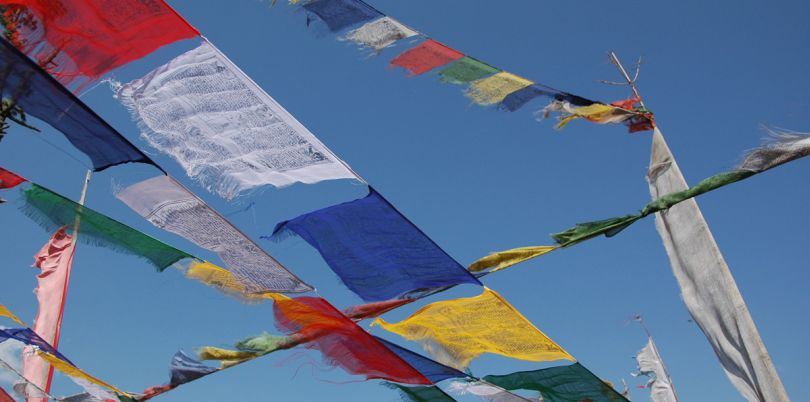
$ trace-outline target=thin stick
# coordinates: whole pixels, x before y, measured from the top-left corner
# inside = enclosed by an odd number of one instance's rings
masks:
[[[78,213],[74,222],[74,228],[72,236],[72,240],[69,252],[71,263],[67,267],[60,306],[59,314],[57,320],[56,328],[52,344],[55,350],[58,348],[62,322],[66,301],[70,278],[72,264],[72,260],[74,255],[78,237],[80,224],[80,216]],[[87,170],[81,195],[78,203],[82,207],[85,202],[88,188],[90,181],[92,170]],[[47,380],[45,386],[46,393],[50,392],[54,371],[54,367],[50,365]]]
[[[617,66],[617,67],[631,88],[636,98],[640,99],[640,105],[646,109],[646,107],[638,90],[633,79],[632,80],[621,62],[615,52],[611,51],[609,54],[612,63]]]

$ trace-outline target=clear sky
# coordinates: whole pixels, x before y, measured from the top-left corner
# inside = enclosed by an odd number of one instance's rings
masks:
[[[548,235],[580,222],[633,213],[650,198],[644,177],[649,159],[650,133],[627,134],[623,126],[599,126],[577,121],[558,133],[550,121],[536,122],[530,111],[542,107],[541,101],[513,114],[471,105],[458,86],[440,84],[434,73],[409,79],[404,72],[387,68],[388,61],[409,45],[406,40],[374,57],[305,24],[305,14],[259,1],[172,0],[170,4],[451,255],[465,265],[490,252],[520,246],[552,244]],[[644,56],[639,86],[690,183],[735,166],[743,152],[762,143],[761,124],[810,131],[809,2],[799,0],[714,2],[686,0],[676,2],[426,1],[372,0],[372,6],[457,49],[500,68],[584,97],[610,101],[627,98],[630,90],[596,82],[621,79],[606,57],[614,49],[628,65]],[[615,383],[628,380],[634,401],[648,400],[647,390],[636,389],[634,353],[645,344],[644,332],[627,318],[642,313],[655,338],[683,401],[743,401],[724,375],[705,338],[686,312],[653,220],[649,217],[612,239],[599,238],[486,277],[484,283],[501,294],[537,326],[599,376]],[[76,253],[60,349],[81,367],[126,390],[136,391],[168,381],[168,361],[179,348],[189,352],[204,345],[227,347],[243,337],[274,330],[270,304],[245,305],[169,270],[159,275],[144,260],[81,244]],[[807,280],[810,160],[800,160],[698,199],[790,395],[797,401],[810,392],[805,376],[810,367]],[[103,84],[82,96],[91,107],[220,212],[229,214],[255,203],[252,209],[228,217],[340,309],[361,301],[341,285],[314,249],[296,237],[277,244],[258,239],[283,219],[365,195],[366,188],[348,180],[270,189],[227,203],[188,180],[177,163],[147,146],[128,114]],[[297,349],[280,352],[185,386],[161,398],[166,401],[391,401],[398,396],[375,381],[363,382],[338,370],[329,370],[317,353]],[[77,200],[88,160],[42,121],[42,135],[15,127],[0,145],[0,165]],[[37,312],[32,256],[50,237],[9,204],[0,206],[0,253],[3,257],[0,301],[30,323]],[[189,252],[217,262],[218,258],[177,236],[152,227],[111,195],[113,184],[127,185],[160,173],[149,166],[124,165],[93,175],[87,205]],[[193,39],[169,46],[113,73],[121,82],[135,79],[198,43]],[[550,366],[489,355],[474,361],[470,370],[481,376]],[[423,303],[478,294],[480,289],[466,285],[388,314],[390,321],[406,317]],[[67,379],[57,378],[54,394],[78,391]],[[372,332],[415,350],[419,347],[376,328]]]

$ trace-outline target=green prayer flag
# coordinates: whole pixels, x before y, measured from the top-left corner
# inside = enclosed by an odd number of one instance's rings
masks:
[[[411,402],[456,402],[453,398],[436,386],[406,386],[393,383],[384,383],[385,386],[399,391],[402,396],[403,400]]]
[[[294,344],[289,336],[280,336],[264,333],[264,334],[244,339],[238,342],[234,345],[238,350],[243,351],[255,352],[264,354],[272,352],[286,346]]]
[[[464,56],[451,64],[439,72],[442,82],[457,84],[462,84],[474,81],[499,72],[502,70],[493,67],[468,56]]]
[[[19,207],[25,214],[47,230],[53,231],[63,226],[74,226],[78,217],[80,224],[80,234],[77,238],[82,242],[110,248],[116,251],[131,254],[145,258],[161,271],[181,260],[195,257],[151,237],[137,230],[86,207],[72,201],[41,186],[32,183],[30,188],[23,190],[23,204]]]
[[[509,390],[531,390],[540,392],[545,402],[566,402],[577,401],[610,402],[628,401],[625,397],[615,391],[611,385],[601,380],[579,363],[570,365],[530,371],[517,372],[506,375],[489,375],[482,379],[487,382]]]

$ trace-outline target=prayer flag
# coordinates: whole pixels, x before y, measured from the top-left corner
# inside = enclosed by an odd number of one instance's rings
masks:
[[[6,317],[12,320],[18,324],[24,327],[26,326],[22,321],[4,306],[0,303],[0,316]]]
[[[656,214],[656,227],[663,241],[675,276],[680,286],[682,298],[690,313],[709,341],[729,379],[742,395],[749,401],[783,402],[789,399],[751,316],[727,265],[695,200],[688,200]],[[688,191],[688,186],[660,131],[654,131],[648,179],[652,198],[657,199],[674,192]],[[739,167],[761,171],[806,155],[810,147],[810,136],[792,136],[784,141],[752,151]]]
[[[379,301],[412,296],[433,289],[465,283],[480,285],[479,281],[407,219],[370,186],[369,194],[363,198],[318,210],[278,224],[272,234],[275,239],[283,238],[287,233],[296,233],[319,251],[330,267],[340,278],[347,287],[366,301]]]
[[[375,302],[349,307],[342,312],[349,318],[355,320],[361,320],[376,317],[401,306],[414,302],[417,299],[395,299],[378,302]]]
[[[574,95],[551,88],[541,84],[535,83],[509,94],[501,101],[500,106],[503,109],[512,112],[519,109],[532,100],[538,97],[547,97],[561,102],[565,102],[577,106],[587,106],[598,102],[593,101]]]
[[[651,398],[653,402],[679,402],[675,394],[674,387],[664,366],[653,339],[650,337],[644,348],[635,356],[638,363],[638,374],[633,375],[643,375],[649,377],[646,387],[651,389]]]
[[[394,58],[389,64],[401,67],[409,71],[413,75],[419,75],[463,57],[465,55],[432,39],[428,39],[419,45],[404,52]]]
[[[0,189],[8,189],[13,188],[27,180],[20,176],[14,173],[3,168],[0,168]]]
[[[457,401],[447,394],[438,387],[434,385],[426,386],[408,386],[392,383],[383,383],[387,387],[396,390],[400,393],[404,401],[413,402],[455,402]]]
[[[57,370],[74,379],[82,380],[111,390],[117,394],[123,395],[131,397],[131,394],[124,392],[109,384],[83,371],[82,370],[52,354],[42,350],[37,350],[35,354],[50,364]]]
[[[303,6],[305,10],[321,19],[328,27],[333,32],[341,31],[345,28],[383,16],[382,14],[361,0],[312,0],[304,3]]]
[[[503,375],[490,375],[483,377],[485,381],[508,390],[531,390],[540,392],[543,401],[552,402],[586,401],[599,402],[610,402],[627,401],[627,399],[617,392],[607,383],[600,379],[580,364],[575,364],[531,371],[524,371]]]
[[[78,84],[83,87],[110,71],[146,55],[163,46],[179,40],[199,36],[198,32],[161,0],[0,0],[0,5],[5,6],[4,18],[7,22],[6,29],[11,32],[17,46],[25,53],[35,59],[56,78],[65,85]]]
[[[466,378],[469,376],[463,372],[447,366],[385,340],[379,337],[374,337],[399,357],[410,365],[435,384],[444,380],[454,378]]]
[[[479,105],[491,105],[496,104],[502,101],[510,94],[533,84],[532,81],[508,72],[502,71],[490,77],[484,78],[473,82],[467,91],[466,96]]]
[[[458,84],[465,84],[485,77],[500,72],[501,70],[468,56],[464,56],[440,71],[439,74],[443,82]]]
[[[471,272],[480,272],[484,271],[487,273],[495,272],[550,252],[556,250],[560,246],[530,246],[528,247],[522,247],[493,253],[472,263],[468,269]]]
[[[298,182],[311,183],[334,179],[359,179],[344,162],[337,157],[308,130],[209,42],[203,42],[199,47],[183,54],[141,78],[124,85],[117,90],[116,97],[129,108],[135,118],[145,129],[142,135],[152,146],[176,159],[191,177],[199,181],[206,189],[230,200],[245,191],[269,184],[282,187]]]
[[[197,197],[168,176],[159,176],[131,185],[116,196],[136,212],[157,227],[179,235],[201,247],[217,253],[248,293],[277,292],[306,292],[314,289],[290,272],[234,226]],[[207,275],[220,275],[197,264],[190,267],[187,275],[199,278]],[[239,290],[240,285],[226,284],[223,288],[233,291]]]
[[[4,99],[11,101],[22,109],[27,114],[43,120],[61,132],[77,148],[90,158],[95,171],[100,171],[115,165],[131,162],[155,163],[133,145],[85,104],[4,39],[0,38],[0,77],[0,96]]]
[[[171,361],[170,368],[171,375],[170,384],[173,386],[178,386],[197,379],[217,371],[217,369],[213,367],[207,366],[185,354],[183,351],[178,351],[173,357]]]
[[[358,28],[347,33],[344,38],[353,41],[359,46],[371,49],[376,53],[393,44],[397,41],[417,35],[418,33],[390,17],[386,16],[373,21],[369,22]]]
[[[371,325],[378,325],[409,340],[420,341],[436,360],[452,367],[463,369],[475,358],[484,353],[493,353],[516,359],[535,361],[548,361],[562,359],[576,361],[573,357],[534,326],[498,294],[487,287],[480,296],[436,302],[423,307],[404,320],[398,323],[388,323],[378,318]]]

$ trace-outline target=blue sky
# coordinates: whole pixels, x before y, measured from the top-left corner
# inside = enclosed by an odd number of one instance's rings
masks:
[[[624,127],[574,122],[558,133],[550,121],[536,122],[530,112],[543,103],[511,114],[470,104],[458,86],[440,84],[434,74],[411,78],[386,64],[409,44],[405,41],[373,58],[329,34],[305,27],[305,15],[286,6],[251,0],[228,2],[174,0],[170,4],[451,255],[465,265],[493,251],[522,246],[552,244],[548,235],[580,222],[633,213],[650,198],[644,178],[649,159],[650,133],[626,134]],[[751,2],[623,2],[607,4],[535,1],[495,2],[448,0],[442,2],[375,0],[371,4],[402,22],[480,60],[544,84],[590,98],[610,101],[628,97],[629,90],[596,82],[621,79],[606,57],[614,49],[627,64],[644,56],[639,86],[690,183],[734,166],[744,152],[762,143],[761,124],[810,131],[808,2],[799,1]],[[646,219],[612,239],[596,239],[484,278],[485,284],[500,293],[537,326],[598,375],[613,382],[643,383],[628,375],[635,368],[634,355],[646,342],[642,329],[626,320],[638,312],[646,318],[683,401],[743,401],[724,375],[701,331],[690,321],[652,219]],[[124,389],[137,391],[168,380],[168,363],[174,351],[208,345],[227,347],[246,336],[274,330],[270,305],[245,305],[170,271],[160,274],[140,259],[83,244],[77,249],[60,349],[81,367]],[[806,259],[810,161],[800,160],[698,199],[790,395],[797,400],[810,390],[804,377],[810,362]],[[318,288],[318,293],[342,309],[360,300],[341,285],[314,249],[295,237],[277,244],[260,239],[278,222],[312,210],[363,196],[366,188],[346,180],[265,190],[228,204],[190,181],[174,161],[148,147],[127,113],[103,84],[82,96],[91,107],[221,213],[228,214],[255,203],[252,209],[228,217],[295,273]],[[277,401],[396,401],[393,391],[325,367],[317,353],[298,349],[278,353],[190,384],[162,397],[166,401],[272,400]],[[15,127],[0,145],[0,165],[77,200],[88,160],[55,131],[36,121],[42,135]],[[36,313],[35,272],[31,257],[50,236],[21,215],[11,203],[0,206],[1,302],[30,322]],[[149,166],[125,165],[93,175],[87,205],[189,252],[216,261],[216,257],[181,238],[152,227],[111,195],[113,184],[127,185],[160,173]],[[199,43],[193,39],[169,46],[114,72],[115,80],[133,80]],[[472,363],[471,370],[481,376],[549,366],[488,355]],[[480,289],[468,285],[431,297],[424,302],[476,295]],[[62,377],[55,384],[55,394],[74,392],[77,387]],[[387,315],[390,320],[402,319],[419,307],[417,303]],[[418,351],[418,346],[375,329],[371,332]],[[632,389],[633,400],[647,400],[646,390]]]

